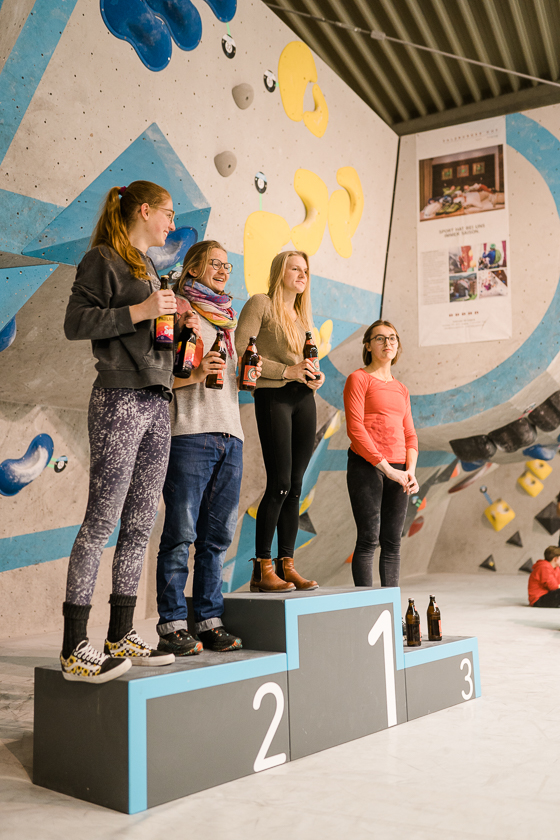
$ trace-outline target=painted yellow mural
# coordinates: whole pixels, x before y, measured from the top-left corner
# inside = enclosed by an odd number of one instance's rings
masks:
[[[304,205],[306,212],[306,218],[302,223],[294,227],[291,232],[291,238],[296,249],[304,251],[310,255],[315,254],[319,248],[322,240],[327,222],[329,201],[328,188],[321,178],[313,172],[303,169],[297,169],[294,178],[294,188]]]
[[[268,280],[271,262],[273,258],[291,239],[291,230],[287,222],[279,215],[263,211],[256,211],[247,217],[244,230],[244,266],[245,282],[247,290],[251,296],[257,293],[265,293],[268,289]]]
[[[363,192],[359,176],[353,166],[341,167],[337,172],[337,181],[343,189],[334,191],[331,195],[328,208],[328,220],[330,236],[337,253],[346,258],[352,255],[352,244],[351,240],[356,231],[362,215],[364,204]]]
[[[327,128],[329,115],[326,100],[317,82],[317,72],[312,52],[307,45],[299,41],[289,42],[281,53],[278,66],[278,83],[284,109],[290,119],[297,122],[303,121],[309,131],[319,138],[323,136]],[[304,98],[306,89],[309,82],[313,84],[314,111],[304,111]]]
[[[332,348],[330,341],[333,329],[333,321],[330,319],[323,323],[320,329],[314,328],[313,331],[313,335],[315,343],[318,349],[318,356],[319,360],[327,356]]]

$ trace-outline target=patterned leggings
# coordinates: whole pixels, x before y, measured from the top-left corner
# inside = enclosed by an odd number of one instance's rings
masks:
[[[155,518],[169,458],[170,430],[168,403],[162,395],[148,390],[93,388],[87,417],[90,446],[90,475],[88,503],[84,521],[76,538],[69,560],[66,596],[66,602],[82,605],[90,604],[95,586],[102,552],[120,517],[121,525],[112,567],[112,590],[114,594],[136,595],[146,547]]]

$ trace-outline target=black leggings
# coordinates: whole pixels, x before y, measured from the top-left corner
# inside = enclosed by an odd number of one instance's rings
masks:
[[[278,526],[278,557],[293,557],[298,529],[300,497],[303,476],[313,453],[316,430],[316,406],[313,391],[302,383],[290,382],[279,388],[258,388],[255,392],[255,413],[267,477],[267,486],[257,512],[256,525],[256,556],[261,559],[271,559],[271,548],[275,530]]]
[[[347,482],[352,509],[358,532],[352,563],[352,574],[356,586],[372,586],[373,554],[379,543],[381,546],[379,572],[382,587],[398,586],[400,566],[400,544],[408,503],[408,496],[399,483],[388,478],[378,469],[349,448],[348,453]],[[405,464],[391,464],[395,469],[404,470]]]
[[[553,590],[546,593],[533,603],[532,607],[556,608],[560,607],[560,589],[556,589],[558,590]]]

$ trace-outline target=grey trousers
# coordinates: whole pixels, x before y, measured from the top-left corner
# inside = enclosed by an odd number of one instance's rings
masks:
[[[90,400],[88,418],[88,429],[90,445],[90,469],[89,494],[85,518],[73,546],[69,562],[66,595],[66,602],[82,605],[90,604],[95,586],[102,552],[120,517],[121,525],[112,567],[112,592],[116,594],[136,595],[147,543],[154,523],[169,458],[170,430],[168,402],[161,394],[147,390],[94,388]]]

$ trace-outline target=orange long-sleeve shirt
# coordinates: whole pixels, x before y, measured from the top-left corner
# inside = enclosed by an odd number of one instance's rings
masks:
[[[362,368],[351,374],[347,379],[344,390],[344,400],[347,429],[353,451],[375,466],[384,459],[393,464],[406,464],[406,449],[414,449],[418,452],[418,442],[413,423],[408,389],[401,383],[394,379],[386,383],[370,375]]]
[[[551,563],[541,558],[534,565],[531,572],[528,583],[528,596],[530,605],[533,605],[537,600],[548,592],[560,588],[560,568],[552,568]]]

